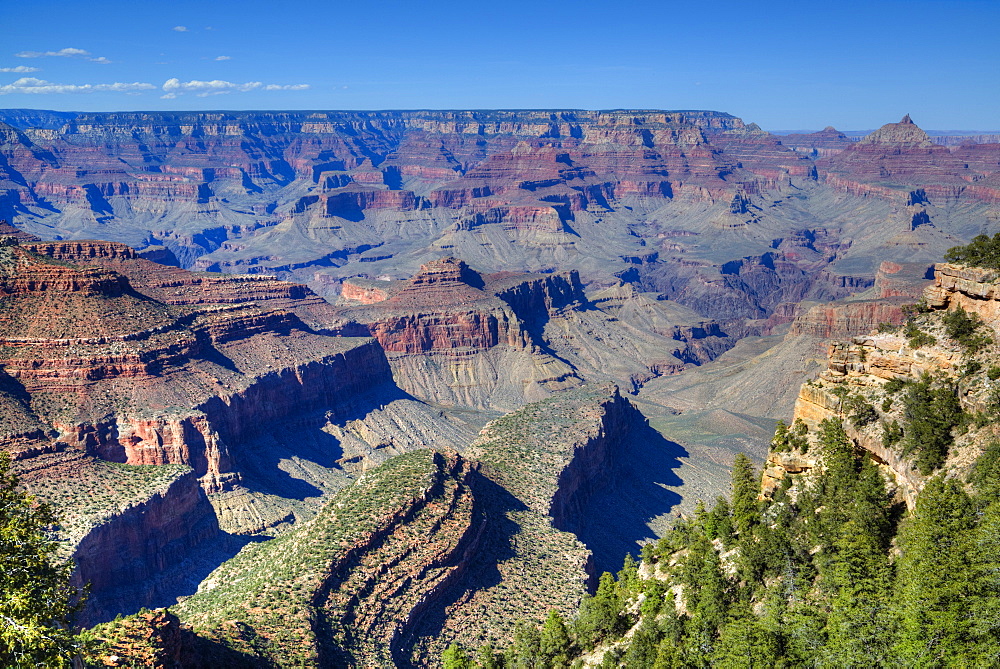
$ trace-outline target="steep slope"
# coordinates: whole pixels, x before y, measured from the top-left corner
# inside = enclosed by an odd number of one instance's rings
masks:
[[[909,311],[902,327],[883,326],[878,333],[830,346],[829,369],[801,387],[792,425],[778,424],[762,478],[745,457],[733,465],[731,499],[720,498],[712,508],[701,506],[659,541],[643,547],[641,564],[627,558],[617,578],[605,573],[594,596],[583,601],[573,619],[551,614],[541,629],[529,624],[502,653],[507,665],[569,663],[590,667],[837,665],[887,666],[962,663],[990,665],[1000,652],[995,635],[996,569],[995,522],[1000,509],[996,378],[1000,377],[997,269],[940,264],[922,302]],[[449,651],[489,656],[490,649],[474,643]]]
[[[191,649],[202,648],[208,658],[228,647],[232,666],[296,666],[303,662],[319,666],[432,664],[451,638],[470,641],[483,625],[496,644],[508,642],[517,616],[541,619],[552,605],[566,610],[587,591],[589,551],[570,531],[596,492],[609,484],[610,466],[620,457],[627,435],[643,421],[615,387],[587,387],[543,400],[490,423],[464,457],[448,452],[419,451],[395,457],[336,493],[314,518],[268,542],[249,546],[209,576],[195,594],[172,609],[179,619],[154,615],[101,628],[101,634],[112,639],[141,635],[148,640],[130,648],[116,645],[120,663],[150,651],[166,627],[176,631],[175,655],[188,658],[183,666],[203,666]],[[525,589],[525,578],[539,586]]]

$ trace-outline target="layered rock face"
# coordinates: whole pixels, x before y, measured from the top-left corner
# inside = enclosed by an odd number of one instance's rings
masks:
[[[899,404],[884,388],[887,381],[911,382],[931,378],[956,385],[960,407],[972,415],[991,411],[990,382],[976,377],[984,363],[975,359],[976,355],[987,351],[1000,326],[1000,297],[996,271],[941,263],[934,267],[934,283],[923,290],[924,303],[932,310],[951,311],[960,309],[972,314],[981,322],[987,338],[971,350],[948,338],[948,332],[932,314],[920,327],[934,331],[927,342],[918,343],[904,332],[892,332],[853,337],[849,342],[835,342],[829,346],[828,366],[817,379],[801,386],[793,417],[814,430],[825,419],[842,420],[853,442],[889,471],[897,483],[897,494],[911,508],[928,477],[917,470],[913,453],[887,441],[885,426],[895,421],[897,426],[908,418],[892,407]],[[770,454],[765,475],[764,493],[769,494],[786,474],[801,473],[822,465],[821,454],[811,448],[808,454],[780,452]],[[969,450],[977,441],[970,437],[968,447],[962,442],[953,447],[947,457],[945,468],[962,471],[975,459]],[[877,409],[872,421],[859,423],[851,417],[856,405],[853,396],[859,396]]]
[[[221,489],[233,476],[226,440],[243,440],[256,423],[250,416],[272,420],[303,411],[343,408],[351,403],[343,398],[391,380],[391,372],[375,343],[314,334],[298,315],[277,306],[292,303],[303,287],[275,286],[275,282],[229,279],[209,283],[208,289],[191,295],[199,280],[167,282],[176,294],[187,290],[189,297],[164,304],[138,292],[125,275],[106,268],[113,265],[127,272],[129,262],[147,271],[137,287],[146,288],[153,263],[137,259],[127,246],[93,242],[85,244],[32,244],[7,249],[13,270],[3,282],[5,315],[2,364],[6,375],[29,396],[32,412],[59,432],[58,440],[102,458],[133,464],[175,463],[192,466],[210,491]],[[301,309],[310,316],[314,305],[303,299]],[[66,259],[76,260],[91,267],[68,266]]]
[[[56,131],[57,116],[20,113],[9,116],[16,124],[44,123],[49,129],[25,131],[5,125],[0,153],[9,167],[0,213],[21,228],[71,238],[106,235],[196,269],[273,274],[307,283],[321,293],[335,295],[343,280],[408,277],[424,263],[449,252],[487,272],[578,270],[586,281],[612,282],[615,275],[684,302],[706,317],[769,318],[785,301],[840,298],[871,280],[876,266],[869,259],[931,260],[966,232],[968,222],[995,209],[998,145],[990,143],[949,148],[930,144],[910,120],[855,143],[831,129],[810,136],[777,138],[726,113],[639,110],[606,112],[555,111],[409,112],[129,113],[76,115]]]
[[[220,517],[230,530],[241,527],[233,518],[255,516],[258,529],[291,515],[296,485],[264,484],[280,475],[252,453],[251,445],[275,432],[305,438],[325,425],[367,414],[372,394],[394,388],[391,369],[377,340],[322,334],[307,323],[331,325],[334,308],[306,288],[266,278],[200,276],[140,259],[129,246],[104,242],[18,243],[7,238],[0,250],[0,404],[5,420],[0,446],[10,453],[25,484],[69,514],[67,548],[77,562],[76,579],[93,584],[85,620],[94,622],[143,605],[170,601],[193,576],[171,569],[194,555],[209,551],[208,562],[230,550],[220,529]],[[369,466],[386,458],[363,450],[339,453]],[[413,422],[423,409],[412,407],[384,411]],[[381,444],[387,431],[375,422],[367,432]],[[332,454],[307,455],[329,462]],[[97,490],[77,490],[91,481]],[[257,508],[267,499],[267,513]]]
[[[337,314],[339,332],[350,334],[361,331],[374,337],[387,354],[400,387],[415,396],[437,402],[487,408],[513,409],[528,400],[580,384],[581,380],[571,366],[543,351],[539,330],[554,310],[586,301],[578,276],[574,273],[539,276],[502,274],[483,276],[459,259],[446,258],[426,264],[409,281],[383,282],[381,288],[365,283],[355,291],[347,290]]]
[[[570,391],[529,406],[489,424],[465,455],[421,451],[394,458],[338,492],[314,519],[272,541],[248,549],[209,576],[194,595],[174,609],[183,622],[198,629],[202,640],[222,641],[241,654],[248,666],[262,660],[289,667],[300,661],[321,666],[362,665],[424,666],[435,661],[444,647],[441,632],[470,643],[485,630],[494,643],[508,642],[518,618],[542,618],[550,607],[569,610],[585,592],[589,551],[574,535],[556,528],[572,520],[595,490],[610,484],[604,478],[631,429],[643,419],[613,386]],[[526,579],[545,587],[525,589]],[[254,644],[253,638],[268,638],[268,644]],[[545,558],[554,552],[562,557],[557,562]]]

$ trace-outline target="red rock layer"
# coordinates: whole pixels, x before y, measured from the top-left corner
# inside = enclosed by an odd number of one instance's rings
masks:
[[[933,202],[940,200],[953,200],[960,197],[991,203],[1000,203],[1000,183],[996,180],[1000,169],[1000,144],[980,145],[973,149],[964,147],[953,152],[944,146],[933,144],[928,136],[906,116],[900,123],[888,124],[837,154],[821,160],[817,164],[831,186],[855,196],[871,195],[897,200],[906,200],[912,192],[919,189]],[[967,155],[976,157],[973,161],[966,160]]]

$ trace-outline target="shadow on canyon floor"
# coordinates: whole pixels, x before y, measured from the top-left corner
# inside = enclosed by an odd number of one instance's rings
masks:
[[[669,440],[648,424],[635,426],[630,433],[622,450],[618,452],[607,484],[593,493],[585,505],[574,531],[593,553],[596,573],[620,571],[626,553],[637,555],[645,540],[655,540],[661,532],[651,528],[651,523],[660,518],[659,526],[664,524],[664,517],[682,500],[678,493],[664,486],[679,486],[682,482],[675,470],[681,466],[680,459],[689,455],[686,449],[678,443]]]
[[[241,471],[243,486],[252,491],[298,501],[319,497],[330,492],[329,486],[331,479],[340,479],[344,474],[342,463],[346,455],[340,440],[323,429],[330,422],[341,426],[360,420],[398,400],[420,401],[393,384],[387,383],[369,393],[353,397],[332,409],[307,412],[283,421],[278,426],[261,426],[257,436],[232,449],[237,468]],[[335,470],[334,476],[320,470]],[[315,484],[326,484],[326,490]]]

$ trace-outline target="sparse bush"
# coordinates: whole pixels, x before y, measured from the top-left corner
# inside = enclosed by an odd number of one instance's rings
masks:
[[[959,305],[957,309],[945,313],[942,317],[946,336],[958,343],[968,352],[973,351],[990,343],[990,338],[978,332],[981,322],[977,314],[969,314]]]
[[[899,326],[889,322],[882,322],[878,324],[877,329],[878,332],[884,334],[894,333],[899,330]]]
[[[882,386],[883,390],[889,395],[894,395],[906,387],[908,381],[902,379],[895,378],[891,379]]]
[[[996,233],[992,238],[983,234],[974,237],[968,245],[951,247],[944,255],[946,262],[993,269],[1000,269],[1000,233]]]
[[[897,421],[892,421],[892,422],[884,426],[882,438],[883,444],[887,447],[895,446],[903,437],[903,430]]]
[[[857,427],[864,427],[873,423],[878,420],[878,413],[872,405],[861,395],[856,394],[849,397],[846,402],[848,417]]]
[[[937,341],[934,336],[915,327],[907,329],[908,343],[909,347],[913,349],[918,349],[927,346],[935,345]]]

